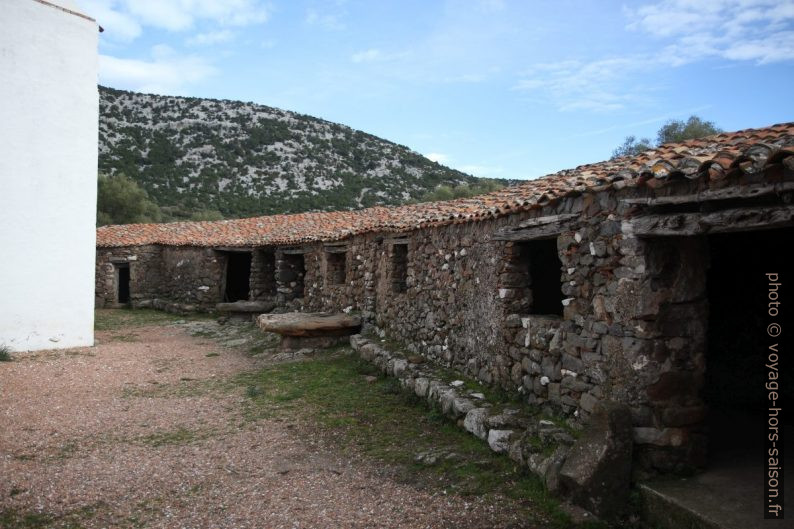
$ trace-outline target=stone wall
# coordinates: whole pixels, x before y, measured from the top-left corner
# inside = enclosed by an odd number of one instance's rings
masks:
[[[548,407],[569,417],[573,423],[584,423],[598,402],[609,399],[631,406],[639,457],[645,467],[666,469],[702,461],[703,436],[698,434],[704,411],[696,390],[704,368],[705,316],[703,251],[693,239],[640,240],[622,232],[620,208],[615,194],[600,193],[566,199],[553,206],[497,219],[418,230],[407,235],[371,234],[354,237],[342,244],[311,244],[303,247],[258,249],[252,256],[251,298],[264,299],[275,291],[281,310],[356,311],[385,336],[404,343],[408,348],[487,383],[524,395],[525,402]],[[206,248],[149,248],[147,253],[135,248],[139,261],[134,265],[132,291],[136,306],[146,306],[145,299],[162,299],[181,310],[210,310],[222,297],[223,254]],[[574,215],[554,233],[560,268],[546,271],[551,278],[560,278],[563,315],[533,313],[533,280],[528,271],[527,246],[520,241],[500,240],[499,231],[527,220],[552,215]],[[329,279],[328,252],[344,252],[344,284]],[[404,289],[395,287],[395,246],[406,246],[405,265]],[[135,282],[144,266],[149,266],[146,284]],[[106,271],[99,282],[107,293],[110,274]],[[126,255],[133,250],[118,249],[112,255]]]
[[[278,304],[285,309],[300,310],[303,306],[307,282],[317,273],[317,266],[315,260],[303,250],[289,249],[280,249],[275,252],[276,282],[276,295]],[[311,274],[306,273],[311,269]]]
[[[635,212],[619,201],[633,191],[593,193],[567,199],[552,206],[499,219],[418,230],[396,240],[387,235],[355,237],[348,241],[347,280],[345,285],[325,284],[321,245],[306,248],[307,278],[304,305],[307,310],[357,310],[386,337],[400,341],[410,349],[508,391],[521,393],[528,402],[550,407],[579,424],[586,423],[592,410],[602,401],[617,401],[631,406],[638,460],[644,469],[679,470],[686,466],[703,464],[704,440],[702,426],[705,410],[698,391],[704,369],[706,302],[703,292],[706,267],[704,247],[695,238],[640,239],[624,231],[621,223]],[[563,295],[562,317],[552,314],[533,314],[532,279],[522,267],[521,244],[495,236],[502,229],[529,219],[556,215],[567,219],[555,233],[560,266],[556,272]],[[394,244],[408,244],[405,290],[394,289]]]
[[[95,293],[95,306],[99,308],[117,306],[116,264],[128,264],[130,271],[130,298],[133,305],[145,300],[150,300],[161,295],[162,287],[162,248],[154,245],[147,246],[114,248],[98,248],[96,256]]]
[[[276,259],[275,252],[271,250],[259,249],[252,252],[250,283],[250,300],[259,301],[273,299],[276,295],[277,284],[276,281]]]
[[[223,277],[225,263],[223,254],[207,248],[189,247],[165,247],[151,245],[138,247],[98,248],[96,263],[96,307],[111,307],[116,305],[116,280],[115,263],[128,263],[130,268],[130,293],[131,305],[136,308],[151,307],[178,312],[202,311],[211,310],[222,299]]]
[[[329,245],[317,244],[306,247],[307,274],[305,305],[307,310],[320,311],[354,311],[362,313],[365,319],[372,320],[374,315],[376,273],[374,264],[376,254],[381,247],[383,238],[369,235],[352,238],[344,244]],[[344,283],[337,283],[329,276],[329,257],[331,253],[344,256]],[[331,269],[330,275],[334,275]]]
[[[382,346],[378,340],[355,334],[350,339],[351,346],[362,358],[374,364],[384,375],[396,377],[406,391],[427,402],[467,431],[486,442],[493,452],[503,453],[541,479],[548,491],[565,496],[599,516],[608,519],[619,519],[626,511],[630,490],[633,442],[630,411],[626,405],[605,401],[594,408],[590,429],[584,434],[573,430],[554,415],[540,414],[537,406],[501,401],[494,395],[486,395],[476,383],[455,378],[459,375],[434,365],[414,355],[407,356],[397,349]],[[429,454],[419,454],[420,461]]]
[[[647,189],[628,188],[575,195],[550,205],[498,218],[418,229],[404,234],[375,233],[357,236],[341,242],[285,248],[274,247],[253,253],[251,292],[255,300],[275,291],[280,310],[356,311],[379,336],[402,342],[407,348],[487,383],[521,395],[527,403],[550,408],[581,427],[602,401],[626,404],[631,411],[638,467],[651,472],[677,470],[704,463],[706,439],[703,426],[706,410],[700,392],[705,372],[708,302],[705,289],[709,253],[703,237],[635,236],[632,220],[641,208],[627,199],[650,193]],[[209,308],[219,299],[223,263],[211,249],[167,248],[146,258],[162,263],[151,268],[152,279],[139,288],[191,308]],[[539,271],[529,241],[552,238],[559,261]],[[557,282],[561,307],[551,313],[539,313],[538,290]],[[699,183],[684,180],[656,191],[657,196],[695,193]],[[107,261],[98,261],[98,298],[108,299]],[[329,267],[329,253],[344,253],[344,282],[339,282],[341,260]],[[271,270],[266,263],[275,263],[274,281],[270,281]],[[263,257],[273,250],[272,261]]]
[[[706,291],[706,273],[708,266],[708,251],[705,239],[695,237],[636,240],[625,245],[622,261],[634,265],[620,271],[620,278],[611,284],[615,292],[596,298],[598,306],[603,306],[608,322],[622,322],[621,328],[601,336],[600,349],[608,376],[608,394],[631,405],[639,456],[644,467],[665,470],[683,470],[687,466],[702,466],[705,462],[706,438],[702,425],[706,412],[700,393],[706,367],[705,362],[708,310]]]
[[[212,310],[218,302],[222,302],[226,259],[225,255],[210,248],[186,247],[164,247],[162,257],[163,289],[160,296],[181,306],[184,311],[197,310]]]

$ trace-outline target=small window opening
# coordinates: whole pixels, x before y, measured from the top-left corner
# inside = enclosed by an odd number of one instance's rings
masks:
[[[128,304],[130,301],[130,272],[129,263],[117,264],[117,302],[121,304]]]
[[[249,252],[229,252],[227,255],[226,278],[225,301],[232,302],[249,299],[250,279],[252,254]]]
[[[545,315],[563,315],[561,275],[562,264],[558,255],[556,239],[543,239],[520,243],[520,260],[525,271],[528,275],[528,284],[530,299],[528,305],[530,314]]]
[[[326,252],[326,276],[329,284],[336,285],[341,285],[346,283],[346,262],[347,252],[338,252]]]
[[[407,289],[407,276],[408,254],[408,248],[407,244],[394,244],[392,247],[392,290],[395,292],[405,292]]]

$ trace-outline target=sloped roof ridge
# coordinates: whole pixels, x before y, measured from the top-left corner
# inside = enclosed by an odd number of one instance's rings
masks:
[[[758,172],[769,164],[794,155],[794,122],[732,132],[725,132],[702,138],[661,145],[639,154],[582,165],[478,196],[441,201],[393,206],[376,206],[364,209],[272,215],[215,221],[184,221],[161,224],[136,224],[104,226],[97,229],[97,247],[136,246],[154,244],[181,246],[253,246],[298,244],[307,242],[339,240],[353,235],[376,231],[391,232],[407,231],[425,226],[493,217],[538,206],[573,193],[613,186],[639,185],[652,179],[662,181],[677,177],[719,179],[732,172]]]

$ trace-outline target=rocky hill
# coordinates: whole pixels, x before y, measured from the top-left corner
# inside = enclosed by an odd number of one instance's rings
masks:
[[[357,208],[380,204],[399,204],[417,198],[439,186],[454,186],[477,182],[476,178],[438,164],[405,147],[339,124],[262,105],[234,101],[150,95],[100,87],[99,169],[106,174],[124,173],[139,183],[163,209],[182,213],[200,210],[220,211],[225,218],[277,213]]]

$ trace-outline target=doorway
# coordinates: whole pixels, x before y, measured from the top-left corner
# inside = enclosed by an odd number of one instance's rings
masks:
[[[781,288],[787,288],[793,263],[786,243],[794,238],[794,227],[747,232],[707,235],[706,242],[710,264],[706,276],[706,294],[708,305],[704,383],[699,394],[709,410],[703,423],[708,443],[704,470],[687,477],[654,480],[643,485],[643,495],[648,495],[648,503],[657,502],[657,513],[647,511],[646,517],[662,523],[660,527],[673,527],[671,520],[687,520],[687,527],[765,527],[764,512],[771,499],[764,495],[767,429],[768,395],[765,386],[767,380],[768,346],[778,340],[781,352],[789,348],[785,333],[773,341],[766,331],[771,320],[768,314],[769,282],[766,273],[779,272]],[[783,410],[782,425],[783,438],[776,447],[789,454],[794,453],[791,425],[791,413],[785,414],[786,405],[792,402],[792,384],[785,384],[791,367],[784,353],[779,355],[780,389]],[[783,465],[786,476],[780,482],[791,482],[792,474],[790,466]],[[778,292],[785,304],[790,289]],[[784,493],[790,504],[793,494],[790,486]],[[784,527],[772,521],[768,527]],[[781,324],[784,329],[792,326],[786,321]]]
[[[130,300],[130,270],[129,263],[120,263],[116,265],[116,283],[117,285],[116,300],[118,304],[129,304]]]
[[[794,227],[748,232],[712,235],[708,237],[710,264],[707,279],[707,292],[709,304],[708,337],[705,380],[703,396],[708,406],[709,456],[710,464],[748,456],[763,457],[764,426],[766,410],[769,405],[765,388],[767,347],[771,343],[766,329],[771,320],[767,312],[769,281],[766,274],[772,272],[788,275],[789,271],[794,270],[794,264],[785,242],[794,240]],[[783,402],[791,402],[793,384],[782,383]],[[789,279],[781,280],[784,289]]]
[[[228,302],[234,302],[249,299],[251,266],[252,256],[251,252],[227,252],[224,301]]]

